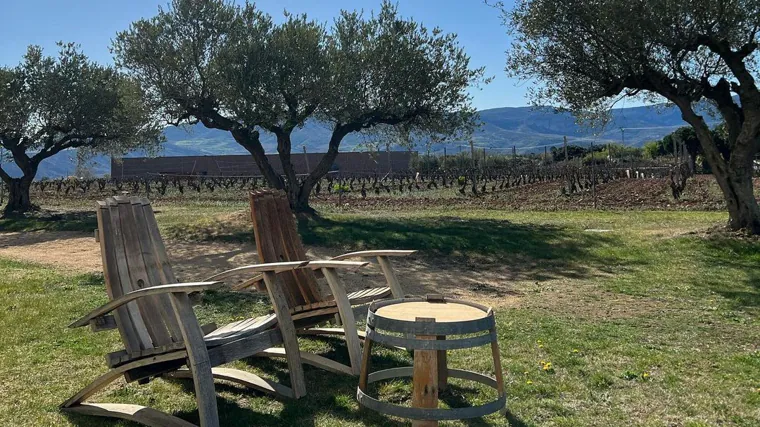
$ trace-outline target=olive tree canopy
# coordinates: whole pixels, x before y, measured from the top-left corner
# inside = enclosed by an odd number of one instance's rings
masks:
[[[467,88],[482,79],[483,70],[469,68],[469,58],[451,35],[399,16],[395,7],[384,1],[379,13],[366,16],[357,12],[342,12],[329,27],[300,15],[286,14],[284,21],[278,24],[251,4],[240,6],[225,0],[174,0],[168,8],[152,18],[135,22],[129,29],[117,35],[113,47],[117,63],[141,81],[168,123],[201,123],[207,127],[229,131],[236,141],[250,153],[270,185],[286,191],[293,208],[298,211],[310,211],[308,199],[314,185],[329,171],[344,137],[353,132],[365,132],[390,127],[405,135],[427,136],[439,139],[458,136],[474,128],[476,116]],[[327,153],[306,177],[297,177],[290,161],[292,131],[308,120],[316,120],[329,124],[332,130]],[[284,175],[280,176],[268,162],[259,138],[261,130],[275,135]]]
[[[501,9],[514,40],[507,56],[507,71],[511,76],[537,80],[539,84],[531,93],[535,104],[564,107],[581,116],[607,109],[621,97],[638,97],[652,101],[663,98],[680,109],[683,119],[693,127],[726,201],[730,217],[729,226],[734,229],[745,228],[760,234],[760,211],[752,189],[753,160],[760,149],[760,93],[756,84],[760,0],[518,0],[513,9]],[[726,123],[728,149],[722,154],[703,116],[706,110],[699,104],[707,101]]]
[[[136,148],[155,148],[161,140],[161,128],[145,103],[141,87],[131,78],[118,73],[115,69],[93,63],[72,44],[61,44],[58,57],[44,56],[41,47],[31,46],[19,66],[0,68],[0,143],[21,171],[22,177],[14,178],[0,166],[0,177],[10,189],[10,196],[4,212],[22,212],[33,208],[29,194],[30,186],[42,161],[68,149],[78,149],[78,155],[85,156],[95,153],[124,154]]]

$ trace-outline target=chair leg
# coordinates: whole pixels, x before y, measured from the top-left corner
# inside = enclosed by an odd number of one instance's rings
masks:
[[[377,260],[386,279],[388,285],[391,289],[393,297],[398,299],[399,298],[403,298],[404,294],[400,284],[393,268],[390,262],[386,256],[378,256]]]
[[[264,272],[264,280],[276,315],[283,340],[283,345],[285,349],[293,394],[294,398],[298,399],[306,394],[306,388],[300,351],[297,340],[296,330],[288,307],[286,298],[277,280],[275,273],[271,272]]]
[[[352,374],[356,376],[360,375],[361,365],[361,347],[356,325],[354,314],[345,290],[342,286],[335,270],[331,268],[323,268],[322,271],[330,287],[336,302],[343,325],[346,343],[348,349]]]
[[[218,410],[210,360],[202,331],[193,311],[188,295],[184,293],[171,293],[170,300],[187,349],[189,367],[192,373],[201,427],[219,427]]]

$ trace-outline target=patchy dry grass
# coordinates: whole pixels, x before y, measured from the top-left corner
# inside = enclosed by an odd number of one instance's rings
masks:
[[[510,409],[507,419],[495,415],[463,425],[560,426],[758,426],[760,418],[760,242],[698,233],[726,220],[723,213],[685,212],[512,212],[439,208],[403,213],[377,211],[364,215],[324,206],[325,218],[299,225],[306,244],[339,249],[390,247],[421,249],[414,266],[402,268],[401,280],[413,278],[417,270],[445,271],[445,275],[478,276],[478,282],[461,281],[467,292],[495,305]],[[101,275],[76,275],[33,264],[0,259],[0,425],[105,425],[103,420],[58,413],[57,405],[104,370],[103,353],[118,349],[118,334],[65,329],[65,324],[106,300]],[[310,394],[300,401],[280,401],[228,384],[218,387],[222,425],[387,425],[401,422],[360,410],[354,399],[356,380],[306,367]],[[242,203],[196,203],[156,206],[161,229],[174,238],[233,242],[251,238]],[[145,386],[119,384],[98,395],[96,400],[144,404],[197,422],[193,396],[188,383],[156,380]],[[268,311],[268,303],[263,297],[219,292],[205,295],[197,309],[202,320],[226,321]],[[451,354],[451,364],[483,372],[491,371],[486,348]],[[236,364],[273,378],[286,379],[284,363],[251,359]],[[492,396],[464,383],[443,397],[446,404],[459,405],[464,398],[477,402]],[[345,360],[345,349],[340,340],[302,340],[303,346]],[[390,380],[376,388],[386,398],[402,403],[410,398],[409,384]],[[377,367],[409,364],[409,354],[382,349],[373,361]]]

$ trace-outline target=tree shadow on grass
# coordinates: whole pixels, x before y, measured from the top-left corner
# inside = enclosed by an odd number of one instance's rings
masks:
[[[728,269],[738,270],[746,275],[744,280],[728,280],[721,278],[717,280],[703,279],[699,285],[706,285],[714,292],[731,301],[736,308],[760,308],[760,241],[756,240],[729,238],[712,238],[701,241],[697,249],[698,261],[712,270],[721,271]]]
[[[304,364],[305,381],[307,386],[307,395],[297,400],[273,396],[240,386],[215,381],[221,425],[238,426],[264,425],[269,426],[292,426],[296,425],[309,426],[315,425],[314,420],[323,415],[347,423],[360,423],[367,426],[405,425],[380,414],[357,407],[354,398],[358,381],[356,377],[345,375],[338,375]],[[289,376],[286,362],[282,359],[252,357],[243,360],[250,365],[264,372],[278,382],[289,386]],[[239,394],[249,396],[262,396],[268,399],[278,400],[283,406],[281,411],[265,413],[255,408],[241,406],[238,402],[220,397],[219,393]],[[327,352],[319,353],[323,356],[333,358],[342,363],[348,363],[347,358],[335,357],[346,352],[345,345],[340,348],[333,347]],[[174,414],[184,419],[197,423],[197,411],[187,411]],[[195,393],[191,380],[170,380],[180,381],[186,393]],[[394,361],[373,357],[373,362],[377,362],[384,366]]]
[[[614,273],[609,265],[620,266],[620,260],[599,250],[605,247],[622,245],[621,237],[613,234],[589,233],[582,230],[549,225],[517,224],[502,220],[444,218],[383,219],[367,218],[337,221],[321,218],[299,222],[299,228],[304,244],[343,248],[347,250],[378,249],[410,249],[419,250],[423,256],[445,258],[461,262],[474,271],[497,267],[509,267],[511,279],[523,278],[540,281],[556,278],[585,278],[599,271]]]
[[[20,214],[6,215],[0,219],[0,231],[5,232],[53,231],[77,231],[92,232],[97,226],[97,221],[95,211],[94,210],[82,211],[59,212],[49,211],[32,212],[25,214]]]

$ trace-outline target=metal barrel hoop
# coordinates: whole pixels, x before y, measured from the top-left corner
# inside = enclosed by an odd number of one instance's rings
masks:
[[[496,324],[494,314],[491,308],[475,303],[447,298],[437,295],[430,295],[425,298],[403,298],[373,302],[368,309],[366,336],[367,342],[411,350],[431,350],[442,351],[477,347],[497,342]],[[480,383],[497,390],[498,398],[485,404],[470,407],[449,409],[408,407],[385,402],[369,395],[362,388],[357,388],[357,399],[360,405],[380,413],[415,420],[425,420],[438,421],[477,418],[502,410],[506,404],[506,393],[503,392],[497,379],[479,373],[457,369],[445,368],[448,377],[464,379]],[[485,316],[472,320],[441,322],[419,322],[389,318],[377,314],[378,309],[386,306],[408,302],[440,302],[467,305],[483,311]],[[363,374],[367,384],[387,379],[413,376],[414,367],[399,367]],[[428,339],[419,339],[414,336],[440,336],[475,334],[480,332],[484,334],[462,338],[432,340]],[[380,331],[400,333],[404,336],[391,335]],[[494,364],[500,363],[495,357]],[[497,368],[497,376],[502,371]]]
[[[501,394],[497,399],[484,404],[470,407],[446,409],[434,408],[417,408],[398,405],[381,401],[365,393],[357,387],[357,399],[360,405],[380,413],[415,420],[433,420],[437,421],[467,419],[481,417],[498,411],[506,405],[506,394]],[[495,379],[475,372],[457,369],[448,369],[448,376],[477,382],[497,389],[497,383]],[[378,371],[369,375],[368,384],[387,379],[413,376],[413,367],[401,367]]]
[[[387,318],[376,314],[373,310],[369,310],[367,317],[367,326],[376,329],[421,335],[454,335],[474,333],[489,330],[495,327],[495,321],[493,315],[489,314],[485,317],[479,319],[456,322],[418,322],[394,319]]]
[[[493,329],[486,334],[471,337],[455,339],[437,340],[427,340],[382,334],[368,327],[366,334],[366,338],[378,343],[393,347],[402,347],[411,350],[453,350],[477,347],[492,343],[496,338],[496,333]]]

